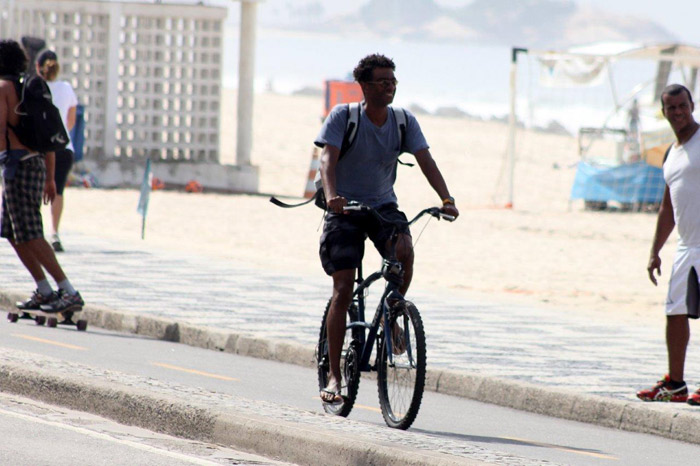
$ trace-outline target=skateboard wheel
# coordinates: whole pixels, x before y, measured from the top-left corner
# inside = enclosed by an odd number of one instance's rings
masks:
[[[48,327],[54,328],[57,326],[58,322],[57,318],[53,317],[49,317],[47,323]]]
[[[85,331],[87,328],[88,324],[87,320],[84,320],[82,319],[77,321],[77,330],[81,331]]]
[[[43,326],[46,322],[46,317],[44,316],[37,316],[36,315],[35,320],[36,325]]]
[[[8,313],[7,317],[10,322],[15,323],[18,321],[19,317],[19,315],[14,313]]]

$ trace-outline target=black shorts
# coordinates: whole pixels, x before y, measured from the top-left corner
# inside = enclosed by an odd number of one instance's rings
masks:
[[[62,149],[55,152],[55,180],[57,192],[58,195],[63,195],[64,188],[66,184],[68,176],[72,167],[74,159],[74,153],[69,149]]]
[[[340,214],[329,212],[325,219],[323,232],[320,239],[320,248],[319,253],[324,271],[329,275],[341,270],[354,269],[361,265],[364,254],[364,243],[367,236],[372,240],[378,252],[385,258],[386,252],[386,246],[393,230],[393,226],[385,223],[381,223],[369,213],[363,212],[352,212]],[[407,221],[405,214],[398,210],[397,204],[388,204],[377,208],[378,213],[383,217],[389,220],[396,220]],[[404,225],[398,229],[399,233],[410,235],[409,227]]]

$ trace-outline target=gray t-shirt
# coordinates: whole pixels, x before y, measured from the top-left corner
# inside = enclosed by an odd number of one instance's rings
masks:
[[[336,165],[336,192],[349,200],[357,201],[375,207],[390,203],[398,203],[393,188],[396,178],[397,161],[400,154],[398,129],[393,111],[389,111],[387,121],[380,127],[371,122],[362,108],[361,110],[357,133],[353,144]],[[345,103],[335,106],[326,119],[314,143],[322,148],[327,144],[341,149],[348,116],[348,107]],[[406,110],[406,126],[404,142],[404,150],[412,154],[429,147],[415,117]]]

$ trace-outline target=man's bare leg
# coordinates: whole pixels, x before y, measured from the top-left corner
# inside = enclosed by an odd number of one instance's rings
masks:
[[[53,234],[58,234],[60,222],[62,214],[63,206],[63,195],[57,194],[51,204],[51,214],[52,222]]]
[[[38,238],[22,243],[12,243],[18,256],[35,280],[39,277],[40,279],[44,278],[44,274],[41,268],[45,269],[54,279],[57,284],[65,280],[66,276],[58,262],[52,247],[44,238]],[[38,273],[37,270],[37,263],[38,265]]]
[[[332,393],[322,392],[321,397],[323,401],[328,402],[339,401],[333,393],[340,391],[342,378],[341,375],[340,362],[344,337],[346,330],[346,321],[347,311],[350,305],[352,297],[353,283],[355,275],[355,269],[348,269],[335,272],[332,276],[333,280],[333,294],[326,322],[326,328],[330,368],[330,372],[328,382],[326,389]]]
[[[679,382],[684,381],[684,366],[686,355],[686,351],[690,336],[688,317],[684,315],[679,315],[675,316],[667,316],[666,340],[668,352],[669,370],[669,376],[672,381]]]
[[[397,259],[402,263],[403,269],[403,283],[399,290],[401,294],[405,296],[411,284],[413,274],[414,252],[411,235],[400,234],[397,241],[397,249],[396,247]]]
[[[46,278],[40,263],[30,250],[20,244],[15,243],[13,240],[9,240],[9,242],[15,251],[18,257],[27,270],[28,270],[32,277],[37,283]]]
[[[399,291],[405,297],[411,283],[413,274],[414,252],[411,235],[399,234],[396,246],[396,251],[397,259],[402,263],[403,271],[403,281]],[[402,337],[404,331],[399,324],[395,322],[392,329],[392,343],[393,353],[397,355],[401,354],[405,351],[406,343]]]

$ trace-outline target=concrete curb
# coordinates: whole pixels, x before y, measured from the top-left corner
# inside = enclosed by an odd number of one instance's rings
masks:
[[[700,416],[691,413],[670,409],[667,404],[654,404],[608,398],[535,385],[511,380],[488,377],[451,370],[434,369],[427,372],[426,390],[554,417],[629,431],[657,435],[676,440],[700,444]],[[208,349],[314,368],[314,349],[300,344],[235,334],[160,318],[115,311],[87,306],[82,314],[91,325],[114,331],[131,333]],[[0,292],[0,308],[8,308],[22,298],[18,295]]]
[[[53,372],[44,367],[40,371],[5,363],[0,365],[0,390],[112,419],[125,425],[133,425],[174,436],[223,445],[290,462],[308,465],[325,465],[372,464],[422,466],[482,465],[487,463],[404,446],[395,447],[385,442],[364,440],[345,433],[287,421],[273,420],[247,413],[238,413],[231,409],[213,409],[169,396],[153,394],[141,389],[103,382],[95,378],[90,380]],[[320,455],[320,451],[332,451],[333,455]]]

